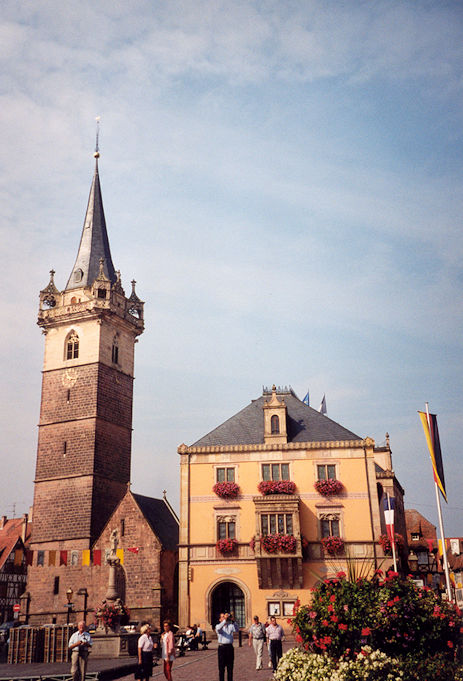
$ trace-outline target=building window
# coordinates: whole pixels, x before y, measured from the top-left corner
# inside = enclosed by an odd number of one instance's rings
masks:
[[[217,520],[217,539],[236,539],[236,521],[234,517],[219,517]]]
[[[112,350],[112,362],[116,364],[118,364],[118,347],[117,340],[115,340],[113,341]]]
[[[235,482],[235,467],[221,467],[216,469],[216,482]]]
[[[317,467],[317,480],[326,480],[330,479],[335,480],[336,478],[336,466],[333,464],[318,464]]]
[[[54,582],[53,593],[54,595],[58,595],[59,593],[59,576],[55,576],[57,577],[54,577]]]
[[[280,432],[279,419],[278,415],[273,414],[271,418],[271,434],[279,434]]]
[[[71,332],[71,333],[67,340],[66,347],[66,359],[69,360],[73,359],[77,359],[79,355],[79,337],[75,332]]]
[[[276,617],[281,615],[281,603],[278,601],[271,601],[269,602],[268,603],[268,615],[270,616],[274,616]]]
[[[120,524],[120,532],[121,536],[125,536],[125,519],[121,519]]]
[[[98,289],[98,298],[102,299],[106,299],[107,295],[106,289]]]
[[[411,540],[414,541],[419,541],[420,539],[420,533],[418,532],[412,532],[411,535]]]
[[[262,464],[262,480],[266,481],[270,481],[289,480],[289,464],[285,463],[280,464]]]
[[[340,537],[340,519],[338,514],[332,513],[330,514],[323,514],[320,518],[320,528],[321,538],[325,538],[331,536],[336,537]]]
[[[262,535],[275,534],[293,534],[293,519],[292,514],[276,514],[270,513],[270,514],[261,514],[261,531]]]
[[[71,402],[70,401],[71,391],[69,388],[67,391],[67,403]]]

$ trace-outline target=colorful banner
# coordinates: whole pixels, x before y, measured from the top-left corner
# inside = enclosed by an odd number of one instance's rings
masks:
[[[121,548],[116,550],[116,554],[118,559],[119,559],[121,565],[124,565],[124,549]]]
[[[54,551],[49,551],[49,555],[48,564],[50,566],[55,566],[56,562],[56,551],[52,550]]]
[[[61,550],[60,553],[60,559],[59,564],[60,566],[65,565],[66,567],[67,563],[67,557],[68,553],[67,550]]]
[[[93,550],[92,555],[93,561],[93,565],[98,566],[102,565],[101,564],[101,550]]]
[[[21,549],[16,549],[14,553],[14,564],[15,566],[19,566],[22,564],[23,558],[23,550]]]
[[[90,564],[90,550],[83,550],[82,553],[82,566],[89,566]]]
[[[429,414],[429,423],[428,420],[428,415],[424,412],[418,411],[421,420],[427,443],[431,458],[435,481],[447,503],[447,499],[441,450],[437,422],[437,416],[433,414]]]

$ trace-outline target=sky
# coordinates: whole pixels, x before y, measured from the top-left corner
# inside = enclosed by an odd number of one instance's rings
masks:
[[[405,504],[437,523],[432,467],[417,412],[428,404],[438,417],[448,496],[443,508],[446,536],[463,536],[461,429],[462,421],[462,289],[463,7],[460,2],[281,0],[188,0],[69,2],[3,0],[0,15],[0,230],[0,283],[4,292],[2,333],[0,514],[25,513],[32,504],[44,341],[36,324],[39,291],[47,285],[53,267],[58,288],[65,288],[77,252],[94,166],[95,116],[101,116],[99,169],[112,258],[127,293],[132,277],[145,304],[146,329],[136,346],[132,466],[132,490],[160,498],[164,489],[175,510],[179,510],[179,443],[191,444],[262,394],[262,385],[290,385],[301,399],[308,390],[315,409],[325,393],[329,417],[357,434],[382,444],[389,432],[395,473],[405,490]]]

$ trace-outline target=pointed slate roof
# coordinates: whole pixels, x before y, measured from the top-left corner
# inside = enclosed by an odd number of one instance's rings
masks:
[[[132,493],[135,500],[149,524],[160,541],[164,549],[175,551],[177,549],[179,536],[179,525],[173,514],[164,500],[153,498],[138,494]]]
[[[79,249],[74,266],[66,286],[66,290],[78,288],[85,286],[91,286],[99,274],[99,268],[100,258],[104,259],[103,267],[105,276],[113,283],[117,280],[112,260],[106,226],[98,169],[98,158],[96,158],[95,170],[89,196],[88,204],[83,227]]]
[[[287,428],[288,442],[309,442],[361,440],[362,438],[337,423],[304,403],[291,390],[276,393],[283,397],[287,407]],[[264,443],[264,430],[263,403],[270,398],[268,394],[264,394],[212,431],[194,443],[191,447],[248,445]]]

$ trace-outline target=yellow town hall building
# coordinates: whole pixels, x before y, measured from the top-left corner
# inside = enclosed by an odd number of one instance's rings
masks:
[[[208,630],[217,624],[220,612],[232,611],[241,627],[249,626],[255,613],[264,621],[274,613],[284,627],[296,601],[309,602],[311,588],[320,580],[346,567],[346,555],[351,563],[365,564],[366,558],[372,570],[389,564],[378,544],[379,536],[385,532],[383,499],[387,491],[396,498],[396,530],[404,535],[403,490],[394,475],[388,438],[385,446],[377,447],[371,438],[362,438],[302,402],[291,389],[278,389],[274,386],[235,415],[191,446],[181,445],[178,449],[181,460],[180,538],[179,545],[179,615],[181,627],[194,622]]]

